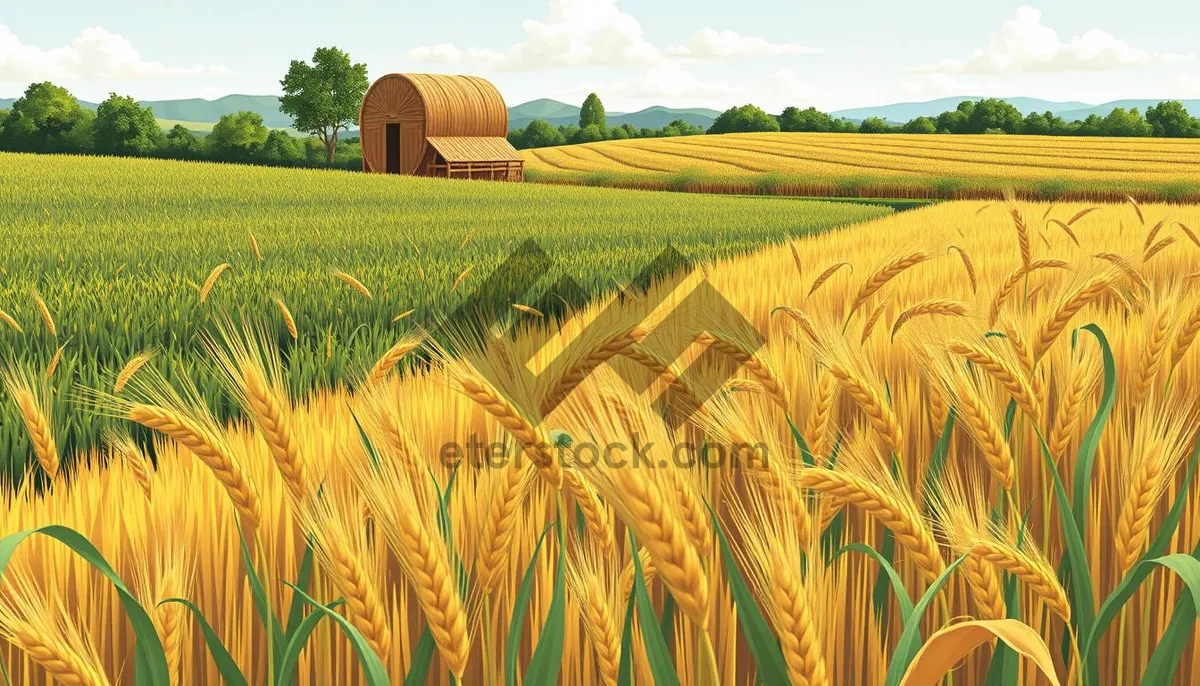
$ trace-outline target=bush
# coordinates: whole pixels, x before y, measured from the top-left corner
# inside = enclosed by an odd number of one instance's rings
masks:
[[[771,132],[780,131],[780,125],[778,120],[758,107],[750,104],[731,108],[718,116],[707,132],[713,134],[745,132]]]

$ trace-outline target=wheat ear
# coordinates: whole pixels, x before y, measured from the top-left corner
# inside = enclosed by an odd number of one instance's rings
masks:
[[[563,486],[563,471],[560,463],[556,460],[551,447],[554,443],[544,428],[536,427],[511,404],[482,379],[476,376],[465,376],[458,381],[466,395],[500,423],[521,445],[526,456],[530,458],[548,484],[557,489]]]
[[[26,384],[15,383],[11,380],[7,383],[9,394],[13,397],[31,440],[36,459],[50,479],[54,479],[60,467],[60,459],[50,422],[34,391]]]
[[[262,369],[248,361],[242,361],[240,379],[247,404],[290,493],[300,501],[311,494],[305,457],[301,454],[299,442],[293,432],[290,419],[290,403],[275,386],[269,383]]]
[[[1066,457],[1071,441],[1079,422],[1084,398],[1093,381],[1089,376],[1091,368],[1081,362],[1074,366],[1059,400],[1049,437],[1048,445],[1053,456],[1060,460]]]
[[[822,460],[827,456],[829,435],[831,431],[835,402],[837,397],[838,383],[836,377],[827,371],[823,371],[819,374],[816,397],[812,405],[806,428],[810,451],[815,459]]]
[[[491,495],[487,516],[484,521],[480,540],[481,544],[476,563],[476,573],[480,586],[485,593],[494,592],[504,578],[505,563],[509,557],[513,534],[516,528],[522,497],[528,485],[528,466],[518,461],[509,461],[503,468],[498,482]]]
[[[945,569],[945,564],[932,533],[925,524],[920,514],[910,505],[901,502],[867,479],[849,473],[822,468],[811,468],[802,470],[798,478],[800,485],[832,497],[839,501],[860,508],[893,532],[897,539],[913,557],[915,563],[927,580],[934,581]]]
[[[346,602],[351,623],[361,632],[377,655],[386,660],[390,650],[391,636],[387,612],[361,559],[341,536],[333,535],[325,543],[325,555],[331,566],[331,581]]]
[[[995,324],[1003,307],[1025,277],[1036,271],[1046,269],[1066,269],[1068,265],[1067,261],[1056,259],[1034,261],[1027,266],[1022,266],[1009,275],[995,294],[993,298],[989,312],[989,323]]]
[[[222,485],[250,529],[256,529],[261,521],[261,506],[257,492],[236,464],[228,451],[201,425],[179,412],[155,406],[138,404],[131,407],[128,412],[128,420],[164,434],[185,447],[212,471],[214,475]]]
[[[917,251],[886,264],[881,267],[867,279],[857,293],[853,301],[847,318],[851,317],[865,302],[869,298],[881,289],[890,281],[906,270],[929,259],[928,253],[921,251]]]
[[[368,300],[373,298],[371,291],[360,281],[351,275],[341,270],[334,270],[333,275],[337,278],[342,281]]]
[[[645,337],[647,331],[641,327],[634,327],[628,331],[612,336],[595,347],[562,374],[541,404],[543,414],[548,413],[571,394],[592,372],[602,364],[629,349]]]
[[[1054,570],[1042,559],[1029,554],[1013,546],[995,541],[981,541],[974,544],[968,554],[1016,576],[1056,614],[1066,622],[1070,622],[1071,608],[1065,591],[1057,579]]]
[[[215,266],[202,285],[199,294],[199,300],[201,304],[205,303],[218,280],[227,270],[231,269],[231,265],[226,263]]]
[[[786,411],[789,404],[788,392],[782,382],[774,372],[755,355],[746,350],[744,346],[733,340],[720,334],[707,334],[700,337],[701,343],[707,343],[711,348],[732,359],[760,382],[767,394],[778,405]]]
[[[1147,343],[1139,362],[1137,372],[1134,378],[1135,384],[1133,391],[1132,406],[1140,405],[1146,397],[1150,390],[1161,369],[1169,338],[1170,330],[1173,320],[1174,308],[1168,303],[1161,307],[1152,325]]]
[[[1200,304],[1198,304],[1183,321],[1172,343],[1170,359],[1170,368],[1174,369],[1180,362],[1191,346],[1200,332]]]
[[[367,375],[367,385],[375,385],[381,383],[388,377],[402,358],[420,346],[420,341],[413,339],[404,339],[399,341],[386,351],[377,361]]]
[[[298,340],[298,332],[295,320],[290,310],[282,299],[277,297],[275,303],[288,331],[294,340]]]
[[[583,514],[586,528],[595,545],[607,555],[615,554],[615,536],[608,512],[599,498],[595,490],[575,469],[563,470],[563,484],[574,499]]]
[[[40,315],[45,325],[48,332],[54,337],[58,337],[58,330],[53,317],[46,303],[38,291],[34,288],[32,295]]]
[[[136,374],[143,367],[154,357],[155,351],[151,350],[147,350],[134,355],[119,372],[114,384],[114,394],[119,394]]]
[[[1003,587],[994,567],[978,557],[969,555],[964,561],[963,570],[967,580],[970,593],[977,607],[982,619],[988,620],[1001,619],[1006,616],[1006,605],[1003,593]]]
[[[1106,293],[1113,279],[1107,275],[1099,275],[1088,280],[1069,293],[1042,324],[1035,338],[1033,347],[1035,360],[1040,359],[1050,348],[1074,316],[1087,305]]]
[[[1021,408],[1036,420],[1040,415],[1039,400],[1019,369],[993,351],[977,344],[955,342],[950,345],[950,351],[984,370],[987,374],[1000,383]]]
[[[798,570],[783,551],[776,549],[770,563],[773,612],[771,613],[778,632],[790,680],[794,686],[823,686],[828,683],[825,662],[821,646],[821,637],[816,628],[806,595],[806,591]]]
[[[1015,464],[1005,434],[980,395],[961,378],[956,381],[955,394],[957,403],[955,409],[956,415],[964,421],[970,433],[981,450],[987,466],[1006,489],[1011,489],[1015,478]]]
[[[816,277],[807,295],[810,297],[819,289],[838,271],[843,267],[849,267],[853,273],[853,266],[847,262],[839,262],[829,267]]]
[[[916,304],[901,312],[894,323],[891,333],[893,339],[904,324],[915,318],[931,316],[965,317],[969,310],[967,304],[959,301],[944,299],[931,299]]]
[[[829,368],[830,373],[834,376],[867,417],[870,424],[885,440],[896,454],[902,454],[904,445],[902,429],[895,415],[872,385],[852,370],[839,364],[833,364]]]
[[[25,622],[10,622],[4,629],[10,640],[32,660],[48,672],[59,683],[70,686],[107,686],[110,682],[97,666],[82,656],[65,642],[50,635]]]
[[[1150,531],[1150,524],[1161,495],[1163,482],[1167,475],[1168,462],[1163,442],[1159,441],[1152,445],[1130,475],[1128,484],[1117,521],[1115,547],[1121,571],[1126,572],[1136,563],[1141,554]]]
[[[964,270],[967,275],[973,293],[977,292],[978,284],[977,272],[973,263],[968,253],[962,248],[956,245],[951,245],[946,251],[953,250],[957,252],[963,264]]]
[[[0,320],[19,333],[23,333],[23,330],[19,323],[10,315],[0,309]]]

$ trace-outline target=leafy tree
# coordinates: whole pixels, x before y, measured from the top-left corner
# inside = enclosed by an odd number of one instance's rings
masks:
[[[1036,112],[1031,112],[1024,118],[1021,128],[1022,133],[1033,135],[1049,135],[1051,132],[1051,127],[1049,122],[1044,114]]]
[[[891,131],[891,127],[882,119],[878,117],[867,117],[858,128],[860,133],[868,134],[887,133]]]
[[[908,134],[933,134],[937,133],[937,127],[936,122],[932,117],[918,117],[908,122],[901,127],[901,132]]]
[[[165,156],[177,159],[197,159],[201,157],[204,151],[202,142],[192,131],[180,124],[175,124],[165,137],[165,142],[162,149]]]
[[[828,132],[835,130],[835,123],[831,116],[812,107],[802,110],[793,106],[789,106],[778,116],[780,130],[787,132]]]
[[[0,130],[3,130],[4,122],[10,113],[10,110],[4,109],[6,110],[0,110]]]
[[[591,93],[586,98],[581,108],[579,122],[580,129],[585,129],[590,126],[596,126],[603,132],[607,127],[605,110],[603,105],[597,94]]]
[[[518,128],[516,129],[512,129],[507,133],[506,138],[510,145],[519,150],[524,148],[524,141],[526,133],[526,128]]]
[[[281,165],[294,165],[305,161],[305,157],[302,153],[298,141],[283,130],[273,130],[268,133],[260,154],[263,160],[270,164]]]
[[[677,136],[684,136],[699,135],[704,133],[703,129],[698,126],[693,125],[682,119],[675,119],[662,129],[663,135],[672,137]]]
[[[630,137],[628,132],[625,128],[619,127],[614,127],[608,130],[608,136],[610,140],[625,140]]]
[[[302,61],[293,60],[285,77],[281,82],[284,94],[280,99],[280,110],[292,117],[295,129],[318,137],[325,144],[327,165],[333,164],[339,132],[358,122],[359,109],[368,86],[366,64],[352,64],[349,55],[335,47],[319,48],[314,52],[312,65]]]
[[[526,128],[521,148],[538,148],[566,144],[566,138],[562,132],[543,120],[533,120]]]
[[[229,161],[247,162],[253,159],[260,151],[268,138],[268,131],[260,114],[248,111],[241,111],[236,113],[223,115],[215,126],[207,141],[209,148],[218,159]],[[327,159],[327,164],[332,161]]]
[[[660,132],[653,129],[646,127],[642,127],[639,132],[638,137],[643,138],[652,138],[659,137]]]
[[[105,154],[126,156],[130,155],[143,156],[150,154],[161,146],[163,139],[163,133],[150,108],[142,108],[130,97],[120,96],[114,93],[98,106],[94,127],[94,142],[96,151]]]
[[[573,144],[597,142],[605,139],[605,132],[596,124],[590,124],[579,129],[569,140]]]
[[[30,152],[58,153],[65,152],[86,152],[91,151],[94,114],[81,106],[70,92],[49,82],[41,82],[30,85],[21,98],[15,101],[0,133],[0,147],[7,150]]]
[[[709,128],[708,133],[713,134],[744,132],[763,132],[780,131],[780,125],[777,119],[760,108],[751,104],[733,107],[720,114]]]
[[[991,129],[999,129],[1006,133],[1019,133],[1024,117],[1016,107],[1003,100],[994,99],[984,99],[974,104],[966,120],[965,133],[983,133]]]
[[[1101,128],[1101,135],[1117,137],[1139,137],[1151,135],[1152,127],[1141,115],[1137,107],[1127,111],[1123,108],[1115,108],[1104,118]]]
[[[1200,119],[1192,117],[1180,101],[1164,101],[1148,108],[1144,117],[1151,126],[1152,135],[1158,137],[1200,137]]]
[[[975,101],[961,101],[955,110],[944,112],[938,115],[936,119],[936,126],[939,133],[959,134],[967,133],[967,123],[975,108]]]

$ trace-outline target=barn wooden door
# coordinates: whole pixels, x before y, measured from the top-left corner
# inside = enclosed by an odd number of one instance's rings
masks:
[[[401,125],[398,123],[388,123],[386,126],[386,162],[385,171],[389,174],[397,174],[401,173]]]

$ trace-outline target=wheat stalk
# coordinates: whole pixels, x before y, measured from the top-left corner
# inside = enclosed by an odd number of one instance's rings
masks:
[[[25,333],[25,329],[22,329],[20,324],[17,323],[17,320],[13,319],[11,315],[3,310],[0,310],[0,322],[4,322],[6,324],[18,333]]]
[[[563,485],[572,496],[584,517],[585,525],[590,537],[598,548],[608,554],[613,554],[616,549],[615,536],[608,513],[593,487],[575,469],[564,469],[563,474]]]
[[[249,232],[249,240],[253,255],[259,263],[262,261],[262,254],[257,240],[253,232]]]
[[[201,287],[199,293],[199,300],[201,304],[205,303],[219,278],[228,270],[232,268],[229,263],[222,263],[213,268]]]
[[[925,525],[921,516],[910,503],[904,503],[874,483],[857,475],[825,468],[809,468],[801,471],[798,478],[799,485],[832,497],[840,502],[858,507],[892,531],[896,538],[912,556],[915,563],[929,582],[935,579],[945,570],[945,564],[932,533]]]
[[[885,264],[869,277],[859,290],[853,300],[847,318],[849,319],[865,302],[869,298],[881,289],[890,281],[906,270],[929,259],[928,253],[921,251],[917,251]]]
[[[494,418],[515,438],[522,447],[523,451],[532,461],[548,484],[557,489],[562,487],[564,478],[561,466],[555,458],[551,449],[553,442],[545,429],[539,426],[535,426],[518,411],[516,407],[497,392],[483,378],[473,375],[465,375],[459,379],[459,385],[467,396]]]
[[[212,471],[251,530],[256,529],[261,521],[261,505],[257,492],[234,461],[229,451],[210,431],[194,420],[175,410],[143,404],[135,404],[128,409],[127,418],[133,422],[164,434],[185,447]]]
[[[1059,227],[1072,241],[1077,246],[1081,245],[1077,236],[1069,224],[1056,219],[1051,219],[1047,222],[1047,226],[1052,224]]]
[[[1091,278],[1067,294],[1043,323],[1034,339],[1033,347],[1035,360],[1039,359],[1047,352],[1070,321],[1082,308],[1096,300],[1107,291],[1112,282],[1112,276],[1102,274]]]
[[[1143,255],[1143,263],[1148,263],[1152,258],[1165,249],[1176,242],[1176,236],[1168,236],[1146,250]]]
[[[786,306],[778,306],[772,310],[772,315],[778,312],[784,313],[796,323],[809,340],[816,344],[819,340],[816,328],[807,314],[797,308]]]
[[[828,369],[868,418],[869,423],[885,440],[896,454],[902,454],[904,449],[903,434],[900,424],[894,413],[871,384],[851,369],[838,363],[833,363]]]
[[[4,386],[17,407],[28,434],[38,463],[52,481],[60,468],[60,460],[49,417],[48,409],[39,396],[31,379],[26,374],[15,372],[5,372],[3,376]]]
[[[396,315],[390,322],[394,324],[406,318],[415,312],[415,309],[408,309]]]
[[[973,293],[977,292],[978,281],[975,267],[968,253],[962,248],[956,245],[952,245],[948,247],[947,251],[952,250],[956,251],[960,257],[966,274],[968,277],[972,292]]]
[[[1135,405],[1139,405],[1144,401],[1160,371],[1163,361],[1170,335],[1170,329],[1173,322],[1174,308],[1171,303],[1164,303],[1154,320],[1150,329],[1148,341],[1139,360],[1131,402]]]
[[[367,385],[374,385],[382,383],[391,373],[402,358],[420,346],[420,338],[404,338],[397,342],[382,355],[373,366],[367,376]]]
[[[365,298],[370,299],[374,299],[371,291],[360,281],[353,276],[341,270],[334,270],[332,273],[335,277],[342,281]]]
[[[810,297],[828,281],[843,266],[850,268],[853,274],[853,266],[847,262],[838,262],[828,268],[818,275],[811,286],[807,295]]]
[[[70,686],[107,686],[110,682],[93,661],[85,658],[65,642],[26,622],[7,621],[3,631],[12,643],[46,671],[59,683]]]
[[[959,301],[944,299],[930,299],[911,306],[902,312],[897,318],[892,327],[891,335],[893,339],[904,324],[915,318],[931,316],[965,317],[968,313],[968,304]]]
[[[1002,385],[1009,394],[1030,417],[1036,418],[1040,416],[1039,400],[1019,369],[987,347],[971,343],[955,342],[950,345],[951,352],[967,360],[980,368]]]
[[[984,460],[991,471],[1000,481],[1006,490],[1012,487],[1015,477],[1015,464],[1004,432],[981,397],[961,376],[956,376],[954,390],[956,402],[955,408],[956,416],[963,419],[970,433],[982,451]]]
[[[639,326],[610,337],[596,345],[560,375],[554,385],[541,404],[541,411],[546,414],[568,397],[597,367],[641,341],[648,331]]]
[[[117,376],[114,385],[114,394],[120,394],[125,387],[138,371],[148,363],[155,355],[157,351],[151,349],[139,353],[133,356],[120,371]]]
[[[57,337],[58,333],[57,327],[52,315],[46,303],[40,294],[36,289],[32,289],[32,295],[36,306],[47,330],[52,336]]]
[[[1027,225],[1022,215],[1016,208],[1011,208],[1010,212],[1016,231],[1019,252],[1022,264],[1027,270],[1033,260],[1032,259],[1029,230]]]
[[[615,596],[619,589],[610,571],[613,567],[609,557],[601,556],[593,552],[582,552],[576,547],[568,558],[566,582],[581,611],[582,625],[596,653],[597,666],[603,683],[613,686],[618,682],[621,656],[621,630],[618,623],[620,597]]]
[[[971,547],[968,554],[1018,577],[1027,588],[1040,598],[1050,610],[1069,623],[1071,615],[1071,608],[1065,591],[1057,579],[1054,570],[1039,556],[1032,555],[1011,545],[998,541],[980,541]]]
[[[295,320],[292,314],[282,299],[276,296],[275,303],[278,309],[287,329],[293,340],[298,340],[298,332]]]
[[[59,346],[46,369],[45,376],[46,380],[50,380],[52,378],[60,363],[66,346]]]
[[[1132,263],[1129,259],[1122,255],[1109,252],[1100,252],[1092,256],[1105,261],[1115,266],[1146,293],[1150,293],[1150,285],[1142,273]]]

